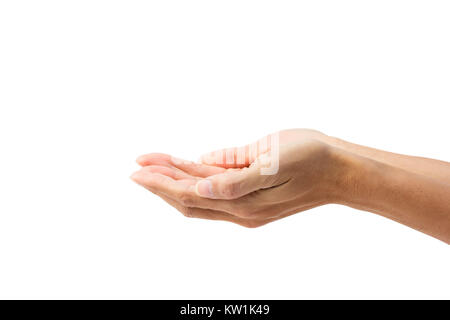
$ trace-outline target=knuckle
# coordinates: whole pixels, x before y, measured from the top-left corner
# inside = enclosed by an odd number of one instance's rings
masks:
[[[239,207],[237,207],[233,209],[235,215],[239,217],[246,218],[250,218],[252,214],[250,211],[245,208]]]
[[[233,208],[233,210],[237,216],[248,219],[258,218],[259,214],[259,209],[256,208],[251,206],[241,206],[243,205]]]
[[[257,211],[259,212],[255,213],[254,217],[258,219],[272,219],[277,217],[280,213],[278,209],[274,208],[275,209],[269,209],[263,208],[259,210]]]
[[[181,211],[181,212],[185,217],[192,218],[194,215],[193,209],[188,207],[184,207]]]
[[[252,229],[255,228],[257,228],[263,225],[264,224],[258,221],[253,220],[249,220],[243,223],[243,225],[244,227]]]
[[[183,193],[179,196],[179,200],[182,205],[186,207],[189,207],[194,205],[194,201],[193,197],[189,194],[187,193]]]

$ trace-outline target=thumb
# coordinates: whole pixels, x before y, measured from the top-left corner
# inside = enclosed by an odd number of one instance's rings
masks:
[[[195,186],[195,190],[198,195],[202,197],[214,199],[235,199],[260,189],[268,187],[267,185],[269,176],[265,176],[260,174],[259,166],[252,166],[248,168],[227,171],[227,172],[211,176],[205,179],[199,180]]]

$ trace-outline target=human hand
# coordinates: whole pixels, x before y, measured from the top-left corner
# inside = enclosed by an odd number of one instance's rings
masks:
[[[273,146],[270,142],[273,136],[266,137],[266,143],[256,143],[240,148],[227,149],[223,152],[210,153],[202,157],[202,164],[179,160],[163,154],[152,154],[141,156],[136,161],[143,167],[131,176],[133,180],[162,198],[187,216],[192,217],[228,221],[249,227],[256,227],[301,211],[334,201],[339,195],[336,185],[345,172],[332,148],[326,142],[326,136],[319,132],[311,130],[296,129],[283,131],[277,134],[277,155],[275,155]],[[267,164],[265,159],[278,156],[278,172],[268,175],[260,174]]]

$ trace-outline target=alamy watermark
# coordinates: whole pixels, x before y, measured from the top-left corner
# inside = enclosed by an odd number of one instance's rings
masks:
[[[210,165],[215,165],[229,167],[229,168],[240,167],[256,163],[260,169],[260,175],[274,175],[278,173],[279,167],[279,148],[280,150],[279,132],[267,136],[251,144],[244,147],[224,149],[213,152],[202,158],[203,162]]]

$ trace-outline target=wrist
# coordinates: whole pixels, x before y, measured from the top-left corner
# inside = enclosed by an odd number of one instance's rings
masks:
[[[328,203],[344,204],[350,206],[360,202],[366,197],[365,193],[369,192],[369,186],[366,182],[368,176],[375,180],[378,175],[374,173],[380,171],[377,166],[377,162],[335,146],[329,146],[329,169],[324,177],[325,195]],[[376,183],[376,181],[372,181],[371,184]]]

